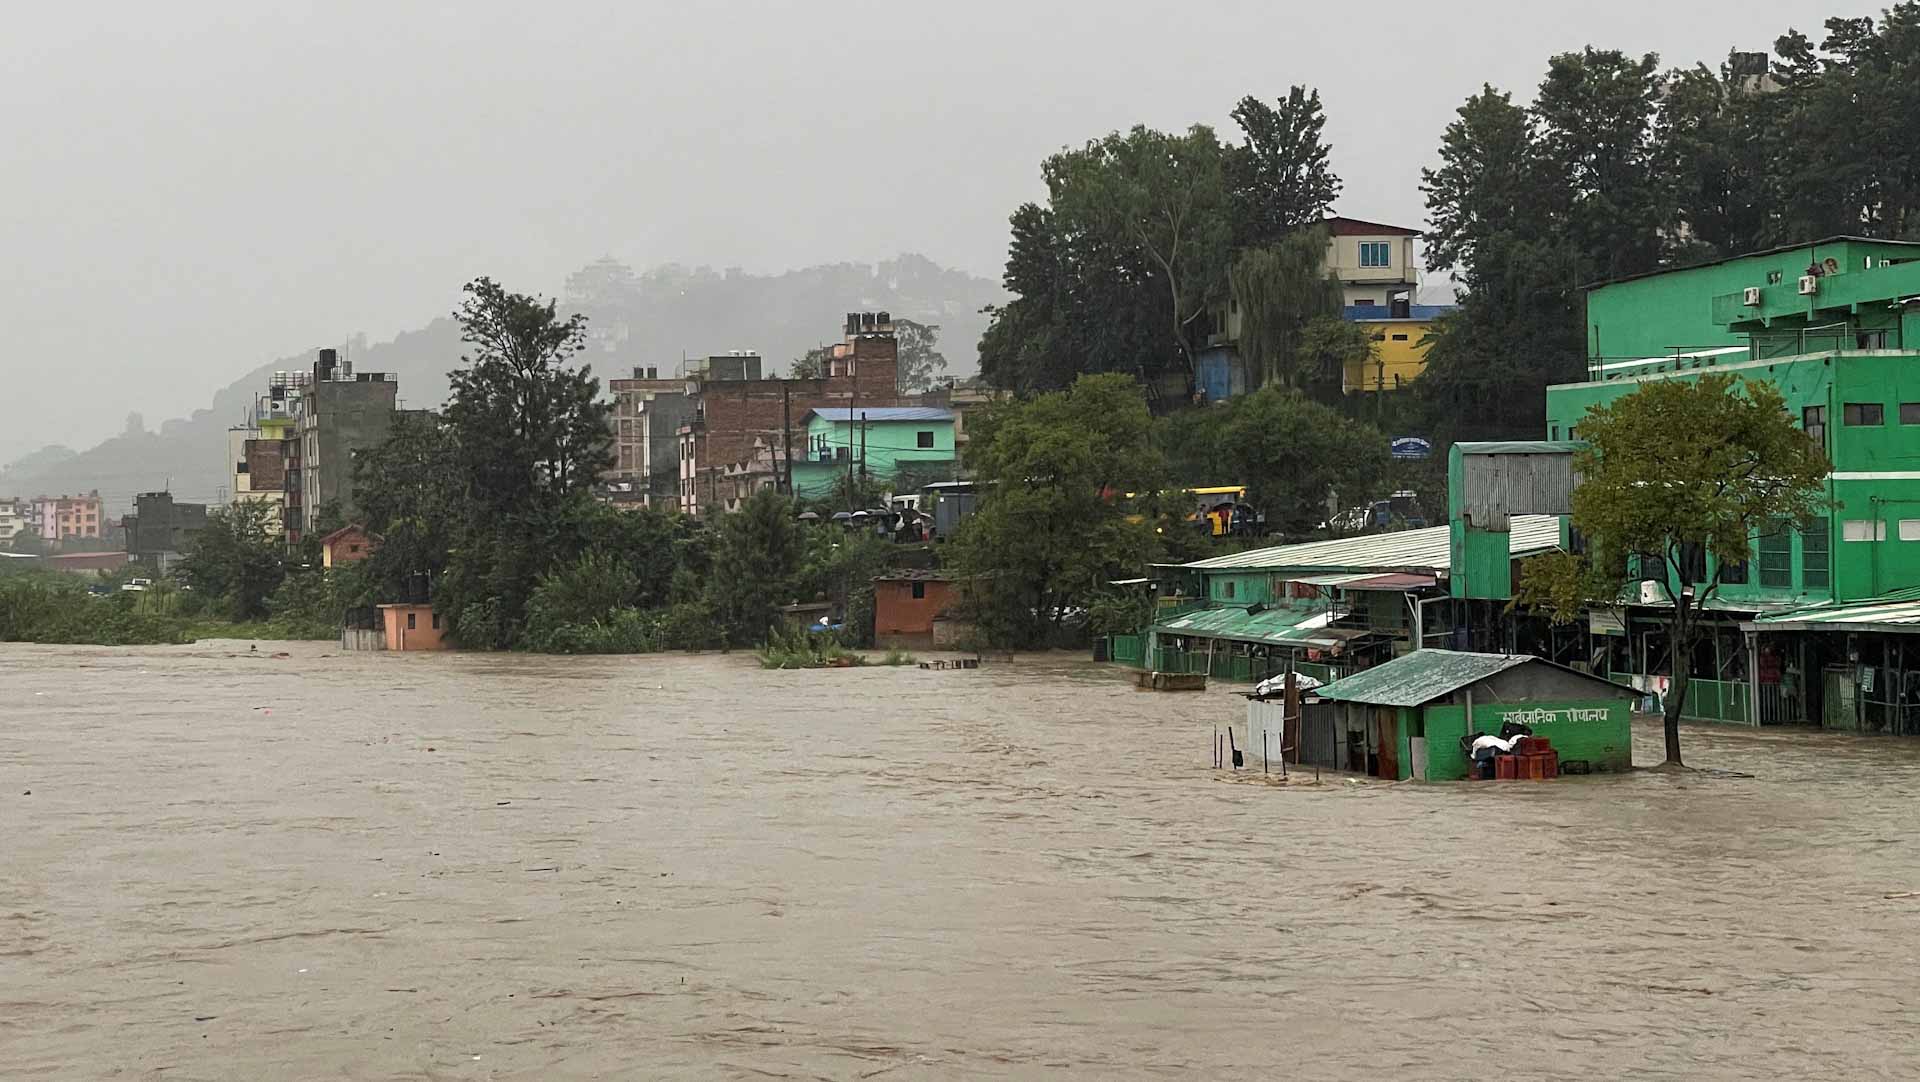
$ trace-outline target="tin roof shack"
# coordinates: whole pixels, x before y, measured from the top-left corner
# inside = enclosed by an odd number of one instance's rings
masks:
[[[1562,764],[1584,763],[1593,771],[1621,771],[1631,768],[1630,709],[1633,690],[1533,656],[1476,653],[1431,649],[1414,652],[1324,686],[1314,692],[1319,704],[1304,711],[1300,761],[1387,779],[1464,780],[1470,764],[1461,739],[1471,732],[1498,734],[1504,724],[1521,724],[1550,741]]]

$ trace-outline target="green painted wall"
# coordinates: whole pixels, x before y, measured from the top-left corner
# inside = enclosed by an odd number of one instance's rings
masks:
[[[1765,582],[1757,553],[1746,584],[1728,584],[1720,592],[1728,599],[1814,603],[1829,599],[1856,600],[1920,584],[1920,423],[1900,424],[1902,404],[1920,422],[1920,353],[1827,353],[1776,361],[1744,361],[1716,368],[1745,378],[1770,382],[1782,391],[1790,414],[1804,422],[1809,407],[1825,410],[1824,445],[1834,465],[1826,516],[1790,538],[1791,569],[1785,584]],[[1577,429],[1580,417],[1593,405],[1617,399],[1653,379],[1694,379],[1705,369],[1549,388],[1547,409],[1549,432]],[[1881,424],[1846,424],[1848,403],[1880,406]],[[1856,541],[1844,540],[1852,523]]]
[[[1231,604],[1249,605],[1258,602],[1270,602],[1274,600],[1271,589],[1273,575],[1266,571],[1251,572],[1243,571],[1209,573],[1205,575],[1206,595],[1209,600]]]
[[[1535,733],[1550,740],[1562,761],[1586,760],[1595,771],[1611,772],[1631,769],[1630,703],[1626,700],[1537,703],[1474,703],[1473,730],[1497,734],[1510,714],[1532,727]],[[1422,709],[1424,733],[1428,742],[1429,780],[1465,780],[1468,775],[1468,763],[1458,744],[1468,731],[1465,705],[1434,705]],[[1599,718],[1577,716],[1574,712],[1601,712]],[[1553,712],[1543,721],[1535,712]]]
[[[910,463],[956,464],[953,420],[918,421],[866,421],[864,439],[867,475],[884,481],[892,479],[902,465]],[[847,459],[830,457],[846,447],[848,455],[857,459],[861,454],[861,424],[833,421],[815,414],[809,417],[804,441],[798,441],[793,471],[795,493],[804,498],[818,498],[829,494],[836,482],[847,475]],[[931,432],[933,447],[918,447],[921,432]],[[823,448],[831,460],[821,461]]]
[[[1768,311],[1776,314],[1799,313],[1804,319],[1811,306],[1797,294],[1797,281],[1812,262],[1835,258],[1841,270],[1831,280],[1836,291],[1843,277],[1862,272],[1864,259],[1913,260],[1920,249],[1891,242],[1847,241],[1823,245],[1805,245],[1769,254],[1742,257],[1707,266],[1687,268],[1602,286],[1587,293],[1587,352],[1591,362],[1620,361],[1717,346],[1745,344],[1744,333],[1729,326],[1729,310],[1715,298],[1732,295],[1737,301],[1745,287],[1762,287]]]

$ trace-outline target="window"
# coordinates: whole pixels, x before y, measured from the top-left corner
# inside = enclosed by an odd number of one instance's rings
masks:
[[[409,612],[407,615],[407,630],[415,630],[417,625],[416,623],[417,617],[415,613]]]
[[[1901,519],[1898,523],[1898,538],[1902,541],[1913,541],[1920,540],[1920,519]]]
[[[236,462],[235,471],[238,474],[245,474],[249,473],[249,465],[247,461],[243,460]]]
[[[1903,425],[1920,425],[1920,402],[1904,402],[1899,404],[1898,411],[1899,423]]]
[[[1843,542],[1884,541],[1886,536],[1885,520],[1843,520]]]
[[[1723,563],[1721,569],[1721,580],[1724,584],[1735,585],[1743,585],[1749,583],[1749,563],[1745,561]]]
[[[1792,535],[1783,524],[1776,524],[1774,531],[1760,535],[1758,547],[1759,585],[1764,588],[1792,589]]]
[[[911,590],[913,599],[919,600],[926,598],[926,584],[922,581],[916,581],[911,584]]]
[[[1360,250],[1360,266],[1365,267],[1387,267],[1391,266],[1390,249],[1390,242],[1361,242],[1359,246]]]
[[[348,547],[349,554],[358,554],[361,550],[361,544],[350,544]]]
[[[1802,551],[1802,575],[1803,587],[1809,590],[1826,590],[1830,585],[1829,559],[1830,553],[1829,523],[1825,517],[1811,519],[1801,531]]]
[[[1372,298],[1355,298],[1353,302],[1353,306],[1364,307],[1370,307],[1377,306],[1377,301]]]
[[[1824,448],[1825,444],[1826,406],[1809,406],[1802,409],[1803,428],[1811,440]]]
[[[1577,426],[1569,426],[1567,436],[1568,440],[1576,440],[1578,437],[1577,433],[1578,431]]]
[[[1556,424],[1550,425],[1549,434],[1549,439],[1557,441],[1559,438],[1559,426]]]
[[[1856,348],[1863,350],[1879,350],[1887,348],[1888,336],[1885,330],[1860,332],[1856,334]]]
[[[1223,587],[1223,596],[1227,599],[1234,599],[1236,583],[1230,580],[1225,583]]]
[[[933,431],[918,431],[916,434],[916,446],[921,449],[930,449],[935,446],[934,435]]]
[[[1703,545],[1697,542],[1689,542],[1680,546],[1679,557],[1681,578],[1684,583],[1704,583],[1708,579],[1706,553]]]
[[[1768,271],[1766,277],[1767,285],[1777,285],[1781,283],[1783,279],[1783,272],[1779,270]]]
[[[437,612],[432,614],[431,619],[431,628],[438,631],[441,627],[441,617]]]
[[[1884,409],[1882,403],[1844,403],[1843,408],[1843,424],[1849,426],[1875,426],[1882,425],[1884,421]]]
[[[1394,334],[1391,337],[1393,341],[1402,342],[1409,341],[1409,335],[1402,333]]]

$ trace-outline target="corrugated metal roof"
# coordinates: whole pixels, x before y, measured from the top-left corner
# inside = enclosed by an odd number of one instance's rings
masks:
[[[952,421],[955,415],[948,409],[936,407],[832,407],[814,409],[809,412],[833,423],[847,423],[859,421],[864,417],[867,422]]]
[[[1255,570],[1346,571],[1424,571],[1443,574],[1450,570],[1449,526],[1438,526],[1399,532],[1288,545],[1236,553],[1181,565],[1188,570],[1210,571],[1240,569]],[[1517,558],[1558,549],[1561,525],[1555,515],[1515,515],[1511,521],[1511,554]]]
[[[1584,441],[1489,441],[1463,442],[1456,444],[1464,454],[1571,453],[1584,449],[1587,445]]]
[[[1746,625],[1761,630],[1808,630],[1826,628],[1859,630],[1878,626],[1889,630],[1920,632],[1920,589],[1906,589],[1882,595],[1870,601],[1820,605],[1757,617]]]
[[[1369,669],[1362,670],[1316,690],[1315,694],[1322,699],[1386,706],[1405,707],[1418,706],[1510,668],[1539,660],[1531,655],[1508,655],[1421,649]]]
[[[1347,637],[1330,631],[1327,626],[1335,616],[1332,612],[1285,608],[1270,608],[1252,614],[1242,607],[1199,610],[1161,621],[1154,625],[1153,630],[1160,633],[1247,642],[1331,646]]]

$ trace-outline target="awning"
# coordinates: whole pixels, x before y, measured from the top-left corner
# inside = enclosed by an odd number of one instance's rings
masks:
[[[1151,628],[1155,633],[1240,642],[1295,646],[1329,647],[1355,637],[1356,633],[1350,630],[1329,628],[1329,624],[1341,614],[1288,608],[1267,608],[1251,614],[1246,608],[1233,607],[1200,610],[1160,621]]]
[[[1294,578],[1283,575],[1275,576],[1296,583],[1356,590],[1403,591],[1434,587],[1437,581],[1436,576],[1407,573],[1363,573],[1313,575]]]
[[[1760,616],[1741,624],[1742,629],[1764,631],[1819,630],[1854,631],[1881,631],[1912,634],[1920,633],[1920,589],[1908,589],[1890,593],[1867,601],[1819,605]]]

